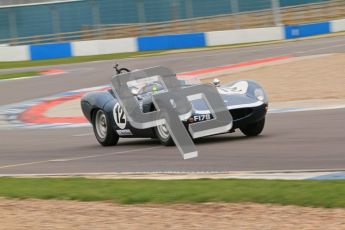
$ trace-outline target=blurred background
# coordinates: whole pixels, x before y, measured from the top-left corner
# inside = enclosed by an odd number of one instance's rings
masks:
[[[330,20],[345,17],[345,0],[339,0],[125,0],[1,0],[0,5],[0,45],[15,45],[69,41],[134,37],[152,35],[184,33],[266,27],[297,24]]]

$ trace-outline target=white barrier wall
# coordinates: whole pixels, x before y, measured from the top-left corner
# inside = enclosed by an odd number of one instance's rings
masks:
[[[0,61],[21,61],[30,60],[29,48],[30,47],[25,45],[23,46],[0,46]]]
[[[257,42],[277,40],[281,40],[286,39],[285,30],[285,26],[279,27],[260,28],[248,29],[204,32],[206,46],[211,46],[233,44]],[[86,41],[70,42],[70,53],[74,56],[98,55],[105,54],[118,53],[135,52],[139,50],[139,38],[133,38],[112,39],[104,40],[96,40]],[[0,62],[7,61],[18,61],[31,60],[32,53],[29,45],[19,46],[9,46],[4,44],[0,46]],[[331,32],[345,31],[345,19],[341,19],[335,20],[329,22]]]
[[[331,32],[334,32],[345,31],[345,19],[338,19],[340,20],[335,20],[331,21]]]
[[[137,50],[137,45],[136,38],[124,38],[120,39],[116,39],[100,40],[85,41],[73,42],[71,43],[72,49],[72,56],[84,56],[91,55],[108,54],[115,53],[136,52]]]
[[[270,27],[268,28],[264,28],[246,29],[236,30],[218,31],[206,32],[205,34],[206,38],[207,46],[223,45],[230,44],[246,43],[255,42],[267,41],[276,40],[282,40],[285,38],[284,31],[284,27]]]

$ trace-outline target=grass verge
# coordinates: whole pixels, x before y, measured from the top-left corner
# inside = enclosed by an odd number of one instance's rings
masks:
[[[275,41],[248,43],[233,44],[227,45],[223,45],[204,47],[189,48],[175,49],[163,50],[149,51],[145,51],[125,53],[119,53],[99,55],[84,56],[63,58],[52,59],[29,61],[18,61],[4,62],[0,62],[0,69],[22,68],[26,67],[45,66],[65,64],[81,63],[86,62],[108,60],[119,59],[141,57],[150,57],[160,55],[164,55],[178,53],[194,52],[203,51],[223,49],[230,48],[237,48],[253,46],[257,45],[272,44],[284,42],[279,40],[280,41]]]
[[[57,199],[68,200],[93,201],[111,201],[122,204],[151,203],[192,203],[215,202],[227,202],[232,203],[243,202],[266,203],[332,208],[335,207],[345,207],[345,181],[296,181],[274,180],[252,180],[218,179],[180,180],[158,180],[100,179],[72,178],[0,178],[0,196],[4,197],[17,198]]]
[[[67,58],[49,59],[45,60],[25,61],[4,62],[0,62],[0,69],[4,69],[17,68],[26,67],[45,66],[52,65],[67,64],[78,63],[94,61],[105,60],[120,59],[125,58],[136,57],[142,55],[146,55],[158,53],[162,52],[160,51],[150,51],[148,52],[142,52],[120,53],[111,54],[97,55],[88,56],[72,57]]]
[[[85,62],[98,61],[108,60],[129,58],[142,57],[150,57],[160,55],[172,54],[177,53],[194,52],[212,50],[231,48],[236,48],[268,44],[276,43],[282,41],[271,41],[269,42],[243,43],[237,44],[224,45],[204,47],[189,48],[175,49],[164,50],[148,51],[144,51],[125,53],[118,53],[99,55],[82,56],[74,57],[62,58],[41,60],[27,61],[18,61],[4,62],[0,62],[0,69],[22,68],[27,67],[36,67],[65,64],[81,63]]]
[[[22,72],[12,73],[0,74],[0,80],[7,79],[17,78],[24,77],[39,75],[39,71],[30,71],[26,72]]]
[[[45,60],[27,61],[20,61],[4,62],[0,62],[0,69],[6,69],[27,67],[44,66],[64,64],[80,63],[85,62],[107,60],[128,58],[135,57],[143,57],[161,55],[175,53],[192,52],[212,50],[231,48],[237,48],[255,46],[260,45],[277,44],[298,41],[303,40],[307,40],[345,35],[345,30],[340,32],[332,33],[300,38],[296,39],[282,40],[268,41],[247,43],[243,43],[224,45],[213,46],[192,48],[176,49],[167,50],[147,51],[136,52],[126,53],[116,53],[112,54],[96,55],[75,57],[52,59]]]

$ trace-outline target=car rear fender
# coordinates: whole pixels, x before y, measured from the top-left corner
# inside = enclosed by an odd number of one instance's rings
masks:
[[[107,91],[104,91],[100,92],[92,92],[88,93],[82,97],[81,101],[81,105],[82,111],[85,117],[86,117],[91,123],[92,119],[93,112],[99,109],[104,109],[105,105],[110,101],[114,101],[115,99],[113,95],[109,92]]]

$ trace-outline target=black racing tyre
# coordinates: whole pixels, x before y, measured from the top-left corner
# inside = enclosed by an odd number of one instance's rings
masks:
[[[154,130],[157,138],[163,145],[168,146],[173,146],[174,144],[174,142],[170,134],[166,125],[164,124],[154,127]]]
[[[117,144],[119,139],[118,135],[114,130],[111,125],[110,119],[105,112],[101,109],[95,112],[92,118],[93,131],[98,142],[103,146],[113,146]]]
[[[241,132],[247,136],[257,136],[263,131],[265,123],[265,118],[263,118],[263,119],[254,123],[252,123],[244,127],[242,127],[240,128]]]

